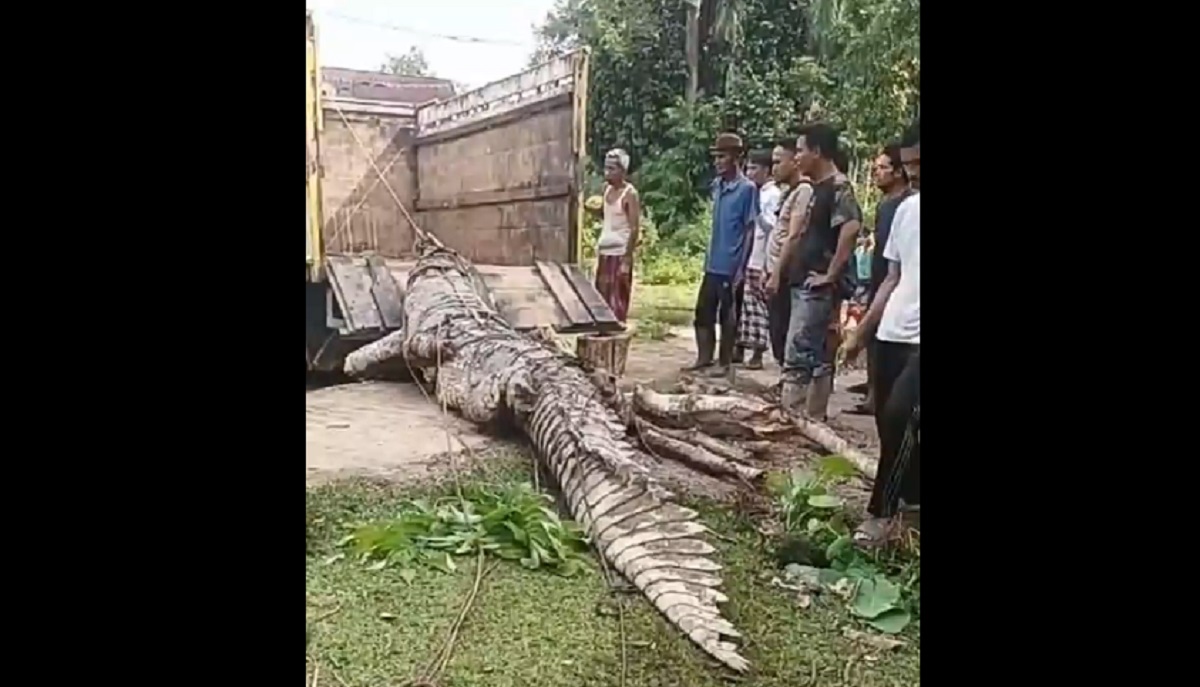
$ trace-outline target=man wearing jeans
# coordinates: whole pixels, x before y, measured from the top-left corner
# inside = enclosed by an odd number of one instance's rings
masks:
[[[837,131],[827,124],[817,123],[803,127],[797,141],[796,162],[802,174],[812,180],[812,194],[797,231],[790,231],[782,252],[779,266],[768,284],[768,292],[773,293],[786,286],[791,294],[791,312],[782,381],[781,402],[786,411],[798,411],[803,402],[805,414],[824,421],[833,385],[833,354],[828,345],[831,324],[838,315],[839,284],[853,250],[861,224],[861,211],[848,180],[839,173],[833,160],[839,156]]]

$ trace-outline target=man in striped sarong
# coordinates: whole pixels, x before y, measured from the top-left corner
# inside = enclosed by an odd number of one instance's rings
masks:
[[[596,288],[620,322],[625,323],[629,309],[632,287],[632,275],[636,252],[640,238],[640,223],[641,207],[637,190],[627,180],[630,155],[620,148],[607,152],[604,162],[604,176],[606,183],[603,195],[603,223],[597,246],[598,257],[595,281]]]
[[[760,212],[756,220],[754,241],[747,265],[747,270],[741,302],[737,341],[739,348],[750,351],[752,356],[746,365],[747,369],[762,369],[764,353],[769,346],[770,326],[769,313],[764,289],[769,239],[775,230],[782,193],[772,176],[772,150],[756,150],[751,152],[747,173],[748,178],[758,186],[760,199]]]

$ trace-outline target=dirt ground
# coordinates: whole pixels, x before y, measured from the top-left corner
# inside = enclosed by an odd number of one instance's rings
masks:
[[[483,447],[490,440],[451,412],[444,417],[440,408],[426,399],[418,386],[410,383],[364,382],[309,389],[306,394],[306,479],[309,484],[351,476],[382,478],[399,482],[423,479],[449,463],[444,458],[448,450],[456,452]],[[447,441],[447,427],[451,434],[449,449]]]
[[[395,482],[420,481],[450,468],[447,452],[468,453],[506,440],[486,436],[452,413],[444,417],[440,408],[429,401],[414,383],[369,382],[344,384],[306,390],[306,483],[311,484],[353,476],[382,478]],[[623,385],[639,383],[668,386],[680,377],[680,368],[693,360],[695,345],[690,329],[678,329],[666,340],[635,339],[631,344]],[[875,452],[876,438],[872,417],[846,413],[861,397],[848,393],[845,388],[865,380],[865,372],[853,369],[837,377],[830,405],[830,426],[868,453]],[[672,461],[658,460],[663,481],[701,496],[718,497],[729,495],[732,485],[698,474]],[[736,387],[748,391],[760,391],[777,382],[779,370],[771,360],[763,371],[737,370]],[[781,459],[790,462],[806,453],[802,447],[781,447]],[[448,447],[447,427],[452,435]]]

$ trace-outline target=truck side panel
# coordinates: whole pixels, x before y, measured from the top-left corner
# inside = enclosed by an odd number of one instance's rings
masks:
[[[328,97],[324,102],[324,129],[321,133],[323,238],[326,252],[333,254],[349,254],[373,251],[387,257],[397,258],[412,255],[413,232],[392,195],[412,211],[416,196],[415,154],[412,145],[415,120],[411,108],[390,108],[378,105],[364,105]],[[381,183],[377,168],[387,183]]]
[[[420,107],[417,111],[417,221],[422,227],[478,264],[508,266],[531,265],[536,261],[574,262],[580,170],[575,91],[579,70],[586,70],[586,53],[577,53],[559,58],[509,78],[447,100]]]

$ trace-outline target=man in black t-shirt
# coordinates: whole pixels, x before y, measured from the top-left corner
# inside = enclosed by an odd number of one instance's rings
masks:
[[[804,412],[815,419],[824,420],[833,386],[834,351],[829,350],[828,340],[840,298],[839,289],[861,225],[861,212],[850,183],[837,169],[834,160],[839,156],[837,131],[826,124],[817,123],[804,127],[797,141],[796,161],[801,173],[812,180],[812,191],[799,232],[790,232],[783,247],[778,268],[772,275],[767,287],[770,294],[787,287],[791,295],[791,314],[782,380],[781,402],[786,410],[796,412],[806,400]]]
[[[887,145],[874,162],[873,175],[873,182],[884,195],[876,210],[874,234],[874,242],[869,290],[868,305],[873,301],[880,285],[887,274],[887,261],[883,256],[883,251],[890,233],[892,221],[897,208],[912,192],[908,179],[901,162],[899,142],[895,142]],[[870,362],[872,357],[868,354],[868,382],[865,389],[851,389],[855,391],[867,391],[867,397],[863,403],[857,405],[851,412],[859,414],[873,414],[873,400],[870,392],[872,372]]]

